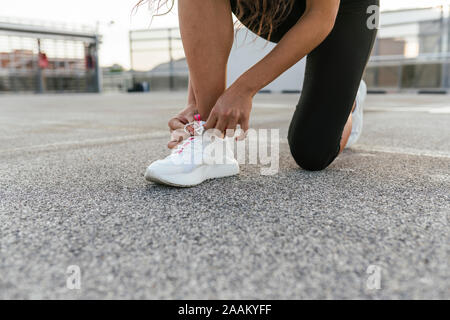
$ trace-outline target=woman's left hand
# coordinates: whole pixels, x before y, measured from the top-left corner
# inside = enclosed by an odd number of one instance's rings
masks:
[[[234,130],[235,133],[238,123],[245,133],[249,127],[249,120],[252,104],[253,95],[236,87],[231,86],[220,96],[210,113],[205,125],[205,130],[214,128],[223,133],[227,133],[226,130]]]

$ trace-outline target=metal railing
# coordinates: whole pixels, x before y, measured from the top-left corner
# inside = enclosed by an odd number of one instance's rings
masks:
[[[0,20],[0,92],[33,92],[37,93],[52,92],[99,92],[101,88],[101,80],[98,62],[98,52],[99,38],[97,34],[89,31],[85,28],[74,30],[53,27],[48,22],[44,25],[15,23],[9,20]]]
[[[133,77],[135,82],[149,82],[151,90],[166,89],[172,90],[183,89],[187,88],[188,78],[188,70],[186,62],[179,28],[166,28],[164,29],[138,30],[130,31],[129,37],[130,45],[130,50],[131,68],[133,72]]]

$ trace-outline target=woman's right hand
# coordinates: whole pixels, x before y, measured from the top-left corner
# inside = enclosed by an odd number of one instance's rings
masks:
[[[181,111],[176,116],[169,120],[168,124],[171,134],[171,139],[168,144],[168,148],[172,149],[176,147],[179,143],[190,135],[184,131],[185,125],[189,123],[194,121],[194,115],[198,112],[196,106],[191,104]]]

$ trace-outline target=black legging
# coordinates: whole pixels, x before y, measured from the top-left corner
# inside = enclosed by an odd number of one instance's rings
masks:
[[[303,89],[289,128],[288,139],[292,155],[299,166],[307,170],[321,170],[327,167],[339,154],[342,133],[352,109],[364,70],[371,52],[376,35],[376,29],[368,29],[367,22],[370,16],[367,12],[367,8],[371,5],[379,5],[379,0],[341,0],[340,6],[334,28],[325,40],[307,56]],[[286,19],[272,34],[271,41],[277,43],[290,28],[295,24],[305,11],[306,0],[297,0],[290,14]],[[236,12],[236,0],[230,0],[233,12]],[[267,40],[267,36],[261,36]]]

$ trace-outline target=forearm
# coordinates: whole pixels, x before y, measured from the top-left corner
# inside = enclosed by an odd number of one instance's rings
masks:
[[[313,50],[326,38],[333,28],[339,2],[337,0],[337,7],[332,10],[324,12],[320,10],[307,10],[303,16],[299,20],[284,36],[270,53],[239,77],[232,86],[239,88],[239,91],[244,91],[253,95],[270,83]]]
[[[189,76],[188,86],[188,90],[187,105],[196,108],[196,100],[195,93],[193,87],[191,78]]]

